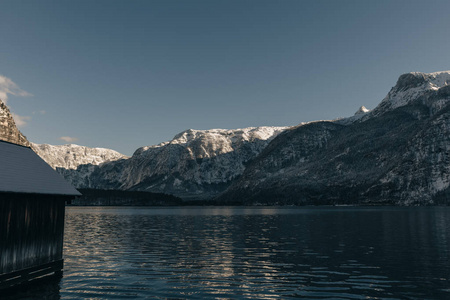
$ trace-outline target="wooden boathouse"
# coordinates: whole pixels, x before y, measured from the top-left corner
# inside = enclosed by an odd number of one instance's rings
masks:
[[[2,290],[43,277],[61,274],[63,266],[63,246],[65,202],[81,194],[68,183],[30,148],[6,142],[0,140],[0,295]]]

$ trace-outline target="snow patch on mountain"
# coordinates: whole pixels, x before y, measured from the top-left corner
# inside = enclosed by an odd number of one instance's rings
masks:
[[[361,106],[355,113],[353,116],[344,118],[340,118],[335,120],[330,121],[342,125],[349,125],[356,121],[360,120],[370,112],[372,111],[368,109],[364,106]]]
[[[424,205],[448,203],[450,198],[450,95],[450,72],[427,73],[410,73],[402,75],[383,101],[372,112],[361,109],[352,117],[331,122],[319,122],[297,127],[277,136],[218,200],[223,201],[241,201],[245,204],[259,203],[282,204],[320,204],[367,203],[409,205]]]
[[[77,188],[89,188],[135,190],[167,193],[190,199],[208,198],[225,190],[233,180],[240,176],[244,170],[247,163],[258,155],[274,137],[289,127],[252,127],[232,130],[224,129],[198,130],[190,129],[178,134],[170,141],[151,146],[142,147],[136,150],[132,157],[127,157],[113,150],[98,148],[91,148],[75,145],[66,145],[58,146],[33,144],[33,149],[54,168]]]
[[[277,134],[287,129],[289,127],[252,127],[232,130],[224,129],[198,130],[190,129],[179,133],[170,141],[154,146],[143,147],[137,150],[130,159],[124,162],[120,183],[122,189],[130,189],[147,190],[170,193],[181,196],[189,194],[197,195],[205,192],[205,185],[209,186],[208,193],[216,193],[225,186],[215,187],[216,185],[227,184],[241,174],[245,168],[245,163],[257,156]]]
[[[61,168],[69,170],[76,170],[81,165],[94,165],[96,166],[106,162],[129,158],[126,156],[113,150],[102,148],[91,148],[74,144],[58,145],[39,144],[31,143],[32,149],[45,161],[54,169]]]
[[[368,110],[363,105],[352,117],[338,119],[333,122],[343,125],[349,125],[355,122],[362,122],[372,118],[376,117],[400,107],[410,104],[416,101],[424,101],[431,95],[434,93],[442,94],[443,93],[449,93],[448,89],[450,88],[450,71],[441,71],[432,73],[412,72],[401,75],[396,84],[389,92],[376,108],[372,110]],[[433,111],[439,110],[447,104],[447,100],[443,99],[436,101],[434,100],[424,104],[428,105]],[[437,95],[441,98],[442,95]]]
[[[429,73],[413,72],[404,74],[400,76],[396,84],[382,101],[374,111],[376,116],[388,110],[391,110],[408,104],[416,100],[428,91],[437,91],[442,88],[448,86],[450,83],[450,71],[443,71],[439,72]]]
[[[370,110],[365,107],[366,106],[361,106],[355,113],[354,115],[362,115],[369,112]]]

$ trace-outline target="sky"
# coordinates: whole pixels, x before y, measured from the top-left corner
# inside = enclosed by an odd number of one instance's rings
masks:
[[[147,1],[82,1],[41,1],[2,0],[0,13],[0,96],[12,110],[20,129],[31,142],[54,144],[76,143],[83,146],[110,148],[130,156],[138,147],[158,144],[171,139],[178,133],[187,129],[238,128],[261,126],[290,126],[309,121],[334,119],[353,115],[362,104],[371,110],[384,98],[401,74],[414,71],[427,72],[450,70],[450,1],[338,1],[263,0]]]

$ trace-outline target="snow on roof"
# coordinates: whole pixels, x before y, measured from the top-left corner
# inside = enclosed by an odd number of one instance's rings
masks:
[[[73,187],[60,175],[55,171],[30,148],[13,144],[6,142],[0,141],[0,192],[31,193],[43,194],[64,195],[76,196],[81,194]]]

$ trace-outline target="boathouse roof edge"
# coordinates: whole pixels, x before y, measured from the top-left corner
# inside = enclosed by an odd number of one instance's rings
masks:
[[[43,194],[52,195],[77,196],[82,195],[72,186],[59,174],[54,170],[41,158],[34,152],[31,148],[3,141],[0,140],[0,193],[4,192],[9,193]]]

